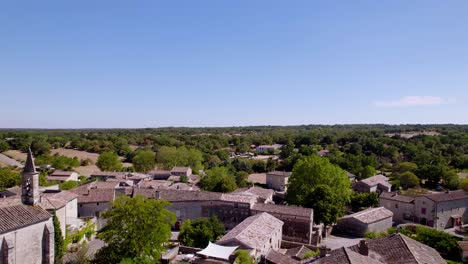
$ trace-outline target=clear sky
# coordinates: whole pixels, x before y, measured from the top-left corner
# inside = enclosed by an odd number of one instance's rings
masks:
[[[285,125],[355,123],[468,123],[468,1],[413,0],[324,1],[230,1],[226,0],[146,1],[12,1],[0,1],[0,127],[31,128],[68,128],[198,126]]]

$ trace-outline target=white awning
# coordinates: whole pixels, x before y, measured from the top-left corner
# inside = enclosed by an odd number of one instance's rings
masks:
[[[233,247],[222,246],[209,242],[209,244],[206,248],[201,251],[197,252],[197,254],[215,258],[229,260],[229,256],[238,248],[237,246]]]

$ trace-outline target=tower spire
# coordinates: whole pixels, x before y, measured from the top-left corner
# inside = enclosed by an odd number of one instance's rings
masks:
[[[39,186],[39,174],[36,170],[32,153],[31,148],[29,148],[27,157],[25,165],[23,170],[22,177],[22,203],[28,205],[36,205],[40,201]]]
[[[25,173],[36,173],[36,170],[34,161],[32,152],[30,147],[29,146],[26,162],[23,171]]]

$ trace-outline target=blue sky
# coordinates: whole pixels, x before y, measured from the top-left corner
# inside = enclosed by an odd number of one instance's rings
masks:
[[[170,126],[216,126],[369,123],[468,123],[468,1],[370,1],[114,1],[4,1],[0,4],[0,127],[44,128],[155,127]]]

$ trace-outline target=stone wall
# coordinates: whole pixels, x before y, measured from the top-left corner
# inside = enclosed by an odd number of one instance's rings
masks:
[[[36,224],[30,225],[14,231],[2,234],[0,234],[0,250],[3,246],[3,243],[7,242],[8,248],[8,264],[21,264],[26,263],[31,264],[54,263],[54,229],[52,219],[51,217],[48,221],[41,222]],[[46,227],[49,233],[44,232]],[[48,242],[48,244],[44,243]]]
[[[111,205],[110,202],[101,202],[99,203],[82,203],[78,205],[78,217],[93,217],[98,216],[98,215],[106,210],[111,209]]]

